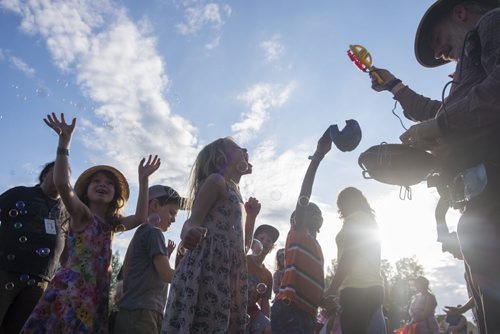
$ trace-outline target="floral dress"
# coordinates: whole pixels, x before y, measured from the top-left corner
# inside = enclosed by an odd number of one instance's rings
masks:
[[[25,324],[20,333],[106,333],[108,317],[108,298],[110,286],[111,270],[110,264],[111,252],[112,232],[104,231],[98,218],[94,216],[91,222],[83,232],[73,232],[71,228],[68,235],[69,247],[69,257],[65,266],[58,271]]]
[[[215,333],[219,334],[226,333],[236,334],[245,332],[245,327],[247,316],[247,268],[244,248],[243,225],[243,202],[237,186],[230,182],[225,182],[229,198],[217,202],[207,215],[202,225],[208,229],[206,237],[202,239],[194,250],[188,250],[176,269],[170,289],[163,326],[163,333],[173,334],[178,333]]]

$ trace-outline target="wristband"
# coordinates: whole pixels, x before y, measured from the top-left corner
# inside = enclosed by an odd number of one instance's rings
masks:
[[[56,153],[58,155],[62,155],[69,156],[69,150],[65,148],[58,147]]]
[[[389,91],[393,91],[392,90],[397,84],[403,82],[399,79],[395,78],[387,82],[384,86],[385,89]]]

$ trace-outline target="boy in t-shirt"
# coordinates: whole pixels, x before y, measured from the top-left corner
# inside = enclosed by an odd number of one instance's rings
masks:
[[[164,310],[167,298],[168,284],[172,279],[174,272],[169,263],[169,258],[175,246],[169,239],[169,246],[166,245],[163,232],[167,231],[171,224],[175,222],[176,215],[186,202],[175,190],[167,186],[156,185],[149,188],[148,222],[138,227],[131,241],[126,254],[123,266],[123,294],[118,302],[119,310],[115,321],[114,333],[160,333]]]
[[[274,226],[264,224],[257,227],[254,233],[254,239],[258,240],[262,245],[262,249],[260,253],[247,255],[249,301],[248,312],[250,319],[247,329],[247,333],[252,334],[271,333],[270,320],[270,308],[269,301],[271,297],[272,287],[272,274],[265,266],[263,262],[265,258],[273,248],[279,236],[279,232]]]

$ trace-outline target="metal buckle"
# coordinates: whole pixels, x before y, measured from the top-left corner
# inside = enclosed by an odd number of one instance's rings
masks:
[[[450,195],[450,198],[454,208],[463,207],[465,203],[478,196],[485,190],[488,181],[486,169],[483,163],[463,171],[456,176],[448,187]]]

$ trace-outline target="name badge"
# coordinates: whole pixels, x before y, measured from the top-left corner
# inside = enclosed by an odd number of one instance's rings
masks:
[[[55,221],[51,219],[46,219],[48,218],[44,219],[45,225],[45,230],[46,234],[50,234],[54,235],[56,234],[56,230]]]

